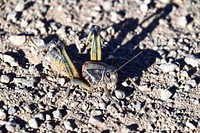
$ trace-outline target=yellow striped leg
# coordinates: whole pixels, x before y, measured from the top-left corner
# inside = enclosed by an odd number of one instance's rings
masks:
[[[101,40],[100,31],[100,27],[96,25],[93,25],[91,29],[90,30],[89,34],[86,41],[86,47],[89,43],[90,40],[92,44],[91,44],[90,59],[90,60],[95,61],[101,61],[102,59],[101,42],[102,44]]]

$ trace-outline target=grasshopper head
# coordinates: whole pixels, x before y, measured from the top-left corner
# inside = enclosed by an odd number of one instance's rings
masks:
[[[105,72],[104,80],[106,84],[108,89],[113,89],[111,88],[115,87],[116,83],[117,85],[118,79],[118,75],[115,68],[111,66],[107,66],[107,68]]]

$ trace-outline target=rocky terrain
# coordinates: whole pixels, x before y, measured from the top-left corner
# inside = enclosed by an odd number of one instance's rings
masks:
[[[0,5],[0,89],[0,132],[7,132],[94,132],[111,133],[115,132],[119,133],[140,132],[200,132],[200,18],[200,1],[196,0],[96,0],[39,0],[35,1],[27,0],[1,0]],[[56,62],[48,61],[48,49],[40,50],[55,39],[60,40],[65,44],[66,50],[79,70],[81,70],[81,66],[85,61],[89,60],[89,54],[90,46],[84,49],[85,41],[90,28],[94,24],[101,26],[101,35],[103,39],[103,44],[102,48],[103,56],[103,62],[110,64],[118,68],[141,51],[143,52],[133,60],[118,71],[119,79],[116,89],[112,91],[112,97],[119,100],[119,105],[115,104],[106,97],[102,91],[95,91],[90,94],[79,86],[71,86],[64,72],[58,68]]]

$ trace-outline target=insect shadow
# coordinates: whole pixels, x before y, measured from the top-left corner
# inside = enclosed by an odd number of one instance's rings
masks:
[[[159,24],[159,20],[163,19],[167,19],[166,18],[172,10],[172,6],[178,6],[170,2],[170,4],[168,4],[163,8],[158,8],[156,12],[140,23],[138,23],[138,19],[129,18],[117,24],[111,26],[115,29],[115,32],[119,32],[118,36],[116,38],[112,38],[109,42],[109,46],[103,49],[103,59],[106,59],[105,57],[107,57],[111,55],[116,58],[115,59],[119,66],[124,64],[127,60],[131,59],[134,56],[141,51],[139,48],[139,43],[143,40],[150,34],[154,31],[154,30]],[[151,49],[146,49],[135,59],[128,64],[123,67],[118,73],[119,75],[119,79],[122,80],[120,83],[119,81],[118,88],[119,88],[124,90],[124,86],[120,85],[123,80],[124,80],[128,77],[137,77],[138,79],[136,83],[139,83],[142,75],[142,71],[146,71],[148,67],[152,65],[155,61],[156,58],[160,58],[161,57],[158,52]],[[147,27],[141,29],[143,30],[138,34],[134,36],[128,41],[125,44],[121,45],[124,40],[128,34],[135,30],[138,26],[142,27],[142,24],[152,18],[155,18],[150,22]],[[132,93],[133,93],[133,89],[129,88],[126,89],[128,91],[127,93],[128,95]],[[104,61],[106,62],[110,62],[111,61],[107,58],[108,59]],[[121,76],[124,75],[126,76]]]

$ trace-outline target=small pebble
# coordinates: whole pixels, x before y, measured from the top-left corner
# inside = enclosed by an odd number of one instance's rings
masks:
[[[146,4],[141,4],[140,6],[140,10],[143,12],[147,12],[148,10],[148,5]]]
[[[29,113],[30,113],[34,110],[31,110],[30,106],[26,105],[25,104],[24,109],[25,111]]]
[[[91,113],[92,116],[98,116],[102,115],[102,111],[100,110],[92,110]]]
[[[160,99],[164,101],[168,100],[172,95],[172,93],[168,90],[164,89],[166,90],[160,89],[159,88]]]
[[[25,86],[34,88],[35,79],[30,79],[28,80],[24,78],[16,77],[18,78],[14,78],[13,81],[15,84],[21,84]]]
[[[146,4],[149,4],[153,1],[151,0],[144,0],[145,5]]]
[[[4,83],[8,83],[12,80],[11,79],[8,75],[1,75],[0,80],[0,82]]]
[[[35,118],[37,118],[41,120],[44,120],[44,115],[41,113],[39,113],[35,115]]]
[[[47,32],[45,27],[40,27],[39,30],[41,34],[46,34],[46,32]]]
[[[103,110],[107,109],[106,108],[106,106],[105,102],[101,101],[100,103],[99,101],[99,108]]]
[[[52,130],[53,129],[53,125],[52,121],[47,121],[46,124],[46,126],[48,130]]]
[[[165,73],[171,72],[175,70],[178,66],[174,64],[170,63],[164,63],[160,65],[159,68],[159,69]]]
[[[40,20],[36,20],[35,25],[36,28],[41,28],[45,26],[44,22],[43,22]]]
[[[49,92],[46,94],[48,98],[52,99],[54,96],[55,95],[51,92]]]
[[[120,90],[115,90],[114,92],[116,97],[119,99],[124,99],[125,97],[126,96],[124,91]]]
[[[187,84],[188,84],[192,86],[192,87],[196,87],[197,85],[196,80],[191,80],[193,79],[189,80],[188,79]]]
[[[72,131],[75,127],[75,123],[73,124],[70,120],[66,120],[65,122],[64,120],[64,125],[66,130],[71,130]]]
[[[195,125],[188,121],[186,123],[187,128],[188,127],[190,127],[188,128],[192,130],[196,129]]]
[[[102,123],[103,121],[104,120],[100,118],[102,117],[96,117],[94,116],[93,118],[93,116],[89,118],[89,123],[93,125],[98,125]]]
[[[142,103],[138,102],[134,105],[135,110],[138,111],[141,109],[141,104]]]
[[[0,120],[5,120],[7,116],[5,112],[3,111],[5,110],[0,110]]]
[[[187,84],[187,85],[184,86],[184,91],[188,91],[187,92],[191,91],[191,86]]]
[[[125,87],[128,87],[130,85],[126,82],[128,81],[124,81],[123,83],[122,81],[122,85]]]
[[[59,78],[58,81],[58,85],[59,83],[62,87],[65,83],[65,78]]]
[[[50,26],[52,29],[52,30],[56,30],[55,31],[59,28],[58,27],[56,22],[52,22],[51,21]]]
[[[179,17],[177,21],[178,25],[182,26],[180,27],[185,27],[186,26],[188,22],[187,23],[187,18],[184,16],[180,17]]]
[[[98,5],[95,6],[91,9],[98,12],[100,12],[101,11],[101,7]]]
[[[115,29],[111,26],[106,29],[106,30],[108,33],[109,34],[114,35],[115,33]]]
[[[46,121],[48,121],[52,119],[50,115],[48,114],[47,113],[45,117]]]
[[[160,2],[165,3],[169,3],[171,1],[169,0],[159,0]]]
[[[10,12],[7,16],[7,21],[17,22],[15,21],[17,21],[16,14],[17,16],[17,12],[15,11]]]
[[[114,23],[118,23],[120,18],[122,17],[116,12],[112,11],[111,13],[110,11],[110,15],[111,17],[110,16],[111,21],[116,22]]]
[[[11,43],[17,46],[19,46],[23,45],[26,41],[26,37],[23,35],[11,35],[8,39]]]
[[[100,16],[100,12],[93,10],[91,10],[90,14],[93,18],[94,17]]]
[[[8,63],[12,66],[19,66],[18,62],[14,61],[16,60],[11,56],[10,55],[4,54],[3,59],[5,60],[3,61]]]
[[[21,1],[18,1],[17,5],[15,7],[15,11],[20,12],[22,12],[24,10],[24,6],[25,6],[24,0],[19,0]]]
[[[59,28],[56,32],[56,34],[57,34],[62,38],[67,38],[67,33],[66,35],[65,27],[63,27]]]
[[[197,57],[196,59],[193,55],[187,55],[189,56],[185,57],[184,62],[185,60],[186,64],[191,65],[193,67],[198,67],[199,63],[200,65],[200,61]]]
[[[6,130],[8,130],[10,132],[15,132],[15,124],[11,122],[7,122],[5,126]]]
[[[39,125],[38,126],[38,122],[34,117],[32,120],[31,118],[28,122],[29,126],[32,128],[37,129]]]
[[[103,9],[106,11],[107,11],[111,10],[112,6],[112,1],[104,1],[102,4]]]
[[[8,114],[11,115],[15,113],[16,111],[16,109],[15,108],[11,106],[11,107],[8,108]]]
[[[60,110],[55,110],[57,111],[53,111],[53,117],[58,119],[62,118],[63,115],[62,114]]]
[[[139,84],[138,89],[143,92],[147,91],[151,91],[150,87],[149,89],[147,85],[140,85]]]
[[[44,5],[40,6],[40,9],[42,13],[46,13],[48,9],[48,7]]]
[[[77,5],[79,1],[80,0],[65,0],[69,3],[67,4],[72,4]]]
[[[22,27],[27,27],[28,26],[28,22],[26,20],[22,19],[20,25]]]
[[[121,131],[119,132],[124,133],[130,133],[131,131],[132,130],[127,127],[124,127],[120,129]]]

